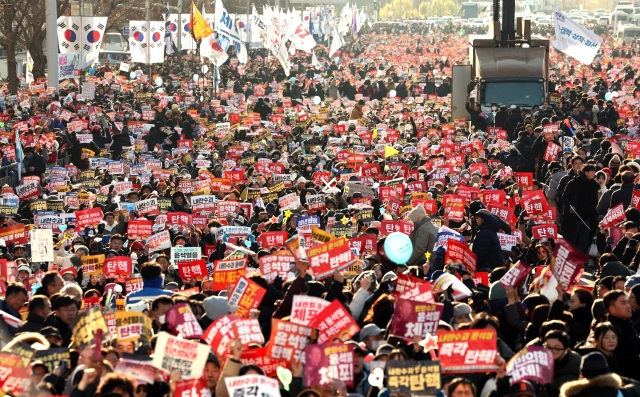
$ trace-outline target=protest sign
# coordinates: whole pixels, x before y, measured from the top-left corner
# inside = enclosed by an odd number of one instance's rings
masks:
[[[200,378],[203,373],[207,358],[211,350],[209,346],[200,343],[178,338],[165,332],[160,332],[157,337],[156,345],[154,350],[153,365],[155,368],[170,372],[173,371],[179,371],[183,379]]]
[[[416,336],[425,337],[428,335],[435,335],[444,307],[442,304],[436,303],[427,304],[422,302],[399,298],[396,300],[393,320],[390,331],[391,335],[410,341]]]
[[[236,336],[239,338],[243,345],[243,346],[247,347],[253,344],[264,345],[264,336],[261,330],[260,324],[258,319],[240,319],[236,321],[232,325]]]
[[[2,390],[13,393],[15,395],[29,395],[31,389],[32,383],[30,372],[24,368],[11,368],[4,365],[6,361],[2,360],[3,366],[0,366],[0,390]]]
[[[125,281],[125,291],[127,295],[131,293],[139,290],[143,288],[143,282],[142,277],[137,277],[133,278],[126,278]]]
[[[458,263],[462,264],[467,272],[472,276],[475,275],[477,263],[477,259],[475,254],[469,249],[468,245],[462,242],[457,241],[453,239],[449,239],[447,242],[447,248],[445,256],[445,263],[449,263],[450,260],[457,264]]]
[[[275,360],[283,360],[289,362],[300,362],[301,357],[304,349],[310,341],[314,329],[309,327],[274,318],[272,324],[271,336],[268,345],[267,356]]]
[[[152,321],[150,317],[138,312],[124,312],[118,311],[116,314],[116,336],[119,341],[134,341],[143,335],[150,339],[153,337],[153,330]]]
[[[176,382],[175,391],[174,395],[181,397],[211,397],[211,393],[208,387],[207,380],[201,376],[200,378],[188,379],[184,379]]]
[[[229,396],[238,397],[280,397],[280,388],[278,380],[270,378],[266,376],[258,375],[248,375],[233,377],[228,377],[224,379],[228,390]]]
[[[100,308],[91,308],[81,315],[80,316],[73,329],[73,338],[77,346],[85,345],[89,345],[95,341],[95,335],[98,330],[102,330],[102,341],[107,342],[111,341],[112,336],[110,332]]]
[[[200,259],[187,262],[178,262],[178,266],[179,274],[181,278],[186,280],[191,279],[201,279],[208,276],[208,273],[206,261],[203,259]]]
[[[583,253],[574,247],[564,239],[559,239],[556,243],[551,259],[551,263],[549,267],[552,271],[553,276],[555,277],[559,284],[564,286],[564,291],[566,291],[575,281],[576,276],[587,261],[588,257]]]
[[[505,290],[509,287],[516,287],[522,283],[528,275],[530,270],[529,266],[525,262],[519,261],[512,266],[509,270],[499,281],[499,283]]]
[[[349,247],[348,241],[344,237],[313,247],[307,250],[307,254],[310,265],[317,280],[321,280],[330,276],[337,270],[342,270],[352,265],[356,260]]]
[[[303,295],[294,295],[291,313],[291,322],[303,325],[308,325],[310,321],[314,320],[326,307],[330,305],[330,302],[320,298]]]
[[[171,239],[168,229],[161,232],[154,234],[146,239],[146,243],[149,248],[149,253],[162,250],[172,247]]]
[[[142,200],[135,203],[135,209],[138,216],[142,217],[146,215],[150,216],[154,216],[159,215],[160,211],[158,204],[157,198],[149,198],[151,199]]]
[[[83,274],[89,274],[87,275],[96,274],[101,274],[104,261],[105,261],[105,257],[104,253],[99,255],[93,255],[80,257]]]
[[[130,220],[127,225],[127,234],[133,238],[147,238],[153,234],[153,221],[144,219],[137,219],[135,220]]]
[[[305,364],[304,371],[305,385],[308,387],[314,387],[322,385],[328,385],[332,379],[337,379],[343,381],[347,387],[353,387],[354,381],[353,365],[354,361],[354,346],[341,343],[326,343],[322,344],[313,344],[305,347]]]
[[[625,208],[623,203],[621,203],[610,209],[609,210],[601,222],[603,230],[605,228],[612,227],[616,226],[626,220]]]
[[[433,288],[434,292],[437,293],[442,292],[452,286],[453,292],[453,298],[456,300],[460,300],[471,296],[472,294],[471,290],[461,281],[451,274],[449,273],[443,273],[435,282]]]
[[[139,384],[153,384],[155,381],[156,368],[152,367],[152,360],[144,356],[132,355],[137,359],[131,359],[127,357],[121,357],[118,362],[115,369],[118,372],[124,373],[129,375],[138,381]]]
[[[173,335],[179,335],[186,339],[199,339],[203,333],[201,326],[187,303],[178,303],[166,312],[166,323],[168,324],[169,328]]]
[[[105,260],[102,268],[102,272],[106,275],[111,276],[118,274],[131,274],[133,271],[133,267],[132,258],[128,256],[117,256],[106,259]]]
[[[440,362],[436,360],[432,361],[394,360],[390,360],[386,362],[387,384],[391,396],[435,396],[441,388],[441,373]]]
[[[496,331],[492,329],[475,329],[473,330],[463,330],[448,332],[438,332],[438,358],[440,359],[443,373],[466,373],[495,371],[497,367],[495,360],[497,352],[497,340]]]
[[[28,240],[26,233],[24,224],[15,224],[17,225],[9,226],[4,228],[0,228],[0,238],[6,241],[16,242],[18,244],[27,244]]]
[[[236,315],[232,314],[217,318],[205,331],[201,339],[205,341],[213,349],[213,353],[221,357],[226,357],[228,348],[228,343],[236,337],[233,327],[233,323],[239,319]]]
[[[499,240],[501,248],[504,251],[511,251],[513,246],[517,246],[517,237],[513,235],[510,235],[502,233],[497,233]]]
[[[79,210],[75,212],[76,218],[76,223],[78,227],[82,229],[94,225],[98,225],[103,219],[103,213],[101,208],[90,208],[92,209]]]
[[[554,377],[554,362],[553,353],[549,350],[543,347],[534,345],[526,347],[516,354],[506,365],[506,375],[508,375],[511,384],[517,383],[523,380],[528,380],[536,382],[542,385],[548,384],[552,382]]]
[[[246,267],[248,259],[246,257],[241,259],[225,260],[219,260],[214,262],[213,287],[212,287],[214,291],[226,290],[227,286],[235,284],[246,272]]]
[[[235,314],[239,317],[245,318],[249,316],[251,310],[258,308],[262,299],[266,293],[266,289],[265,289],[253,281],[242,275],[238,280],[229,298],[229,305],[235,306],[239,307]]]
[[[395,286],[393,293],[394,297],[399,297],[408,291],[420,285],[430,283],[423,279],[416,277],[410,274],[399,274],[396,281]]]
[[[242,365],[256,365],[262,368],[265,372],[266,376],[273,377],[277,375],[277,369],[279,366],[283,367],[287,367],[287,361],[275,360],[267,356],[267,347],[246,349],[242,352],[241,359]]]
[[[53,234],[51,229],[35,229],[30,232],[31,250],[31,262],[54,262],[53,241]]]
[[[558,234],[557,229],[557,225],[553,224],[544,224],[542,225],[533,226],[531,227],[533,238],[536,239],[551,238],[556,239]]]
[[[416,287],[406,290],[400,297],[400,298],[412,300],[420,302],[429,303],[436,303],[435,298],[433,293],[433,289],[430,282],[428,282],[418,284]]]
[[[70,357],[69,348],[62,347],[60,348],[54,348],[43,350],[36,350],[33,359],[39,361],[43,362],[48,369],[51,374],[58,366],[62,360],[67,360],[68,364],[70,361]]]
[[[331,304],[324,308],[309,324],[310,327],[318,329],[319,332],[318,343],[332,342],[335,338],[344,341],[356,334],[360,329],[356,322],[350,314],[338,300],[334,300]]]

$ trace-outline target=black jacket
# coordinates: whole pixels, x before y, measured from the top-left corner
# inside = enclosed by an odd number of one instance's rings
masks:
[[[534,172],[535,158],[536,156],[533,150],[534,141],[528,136],[524,136],[519,139],[516,146],[518,150],[523,156],[525,161],[523,166],[520,167],[520,172]]]
[[[35,332],[39,333],[44,326],[45,322],[45,318],[42,317],[34,313],[29,313],[27,317],[27,321],[20,327],[16,331],[16,333],[25,332]]]
[[[468,101],[465,106],[467,111],[471,117],[471,125],[475,127],[475,129],[486,132],[487,128],[486,119],[481,115],[482,111],[476,111],[471,107]]]
[[[477,269],[493,269],[504,265],[502,251],[497,233],[499,230],[499,221],[494,217],[487,217],[478,228],[473,244],[472,251],[477,255]]]
[[[132,146],[129,134],[124,132],[115,134],[112,138],[113,142],[110,148],[112,153],[112,160],[118,160],[122,153],[122,148]]]
[[[623,208],[625,209],[629,207],[632,201],[633,193],[635,189],[634,183],[623,183],[621,187],[616,191],[612,193],[611,198],[610,208],[613,208],[619,204],[623,202]]]
[[[564,209],[563,213],[562,224],[563,230],[568,230],[571,228],[582,224],[578,216],[592,228],[591,232],[595,234],[595,225],[597,221],[597,213],[596,209],[598,202],[598,191],[600,187],[595,179],[588,179],[582,170],[578,170],[578,176],[570,181],[567,185],[562,197],[562,201]],[[578,214],[571,213],[570,209],[571,205]]]
[[[30,161],[25,158],[23,163],[26,170],[27,171],[21,175],[23,176],[34,176],[32,175],[40,176],[45,173],[46,169],[46,163],[42,155],[34,154]],[[29,167],[34,167],[34,171],[29,171]]]
[[[618,344],[613,354],[617,356],[620,364],[620,371],[619,375],[638,380],[640,380],[640,371],[637,369],[640,368],[639,343],[638,334],[634,328],[632,322],[609,314],[607,319],[616,329],[618,336]]]

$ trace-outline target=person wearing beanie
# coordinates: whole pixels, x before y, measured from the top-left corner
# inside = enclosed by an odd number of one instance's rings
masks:
[[[457,330],[459,325],[463,323],[468,323],[472,321],[472,317],[471,315],[472,311],[470,306],[468,304],[460,302],[455,302],[453,305],[453,316],[451,320],[451,324],[454,329]]]
[[[203,303],[205,313],[199,321],[199,322],[203,329],[207,329],[209,325],[219,318],[229,314],[235,313],[238,309],[238,307],[228,303],[227,297],[219,296],[211,296],[203,300]]]
[[[610,397],[616,397],[621,394],[619,390],[622,386],[622,379],[617,374],[613,374],[604,355],[599,352],[595,352],[587,354],[583,357],[580,365],[580,379],[568,382],[561,386],[560,393],[561,397],[585,397],[589,396]]]
[[[66,251],[62,248],[64,242],[58,242],[54,247],[54,262],[59,268],[64,269],[70,267],[74,267],[78,270],[81,266],[81,256],[89,255],[90,251],[85,245],[75,245],[74,249],[73,254]]]
[[[143,288],[137,291],[127,294],[125,303],[128,305],[136,303],[144,300],[153,299],[161,295],[171,296],[173,292],[162,289],[163,278],[161,276],[162,271],[160,265],[153,263],[147,263],[140,271],[143,283]]]
[[[425,208],[421,205],[419,205],[408,213],[408,218],[414,223],[414,228],[409,237],[413,245],[413,252],[406,264],[408,266],[417,266],[426,263],[426,258],[425,253],[432,251],[435,243],[438,232],[438,228],[432,223],[431,219],[426,213]]]

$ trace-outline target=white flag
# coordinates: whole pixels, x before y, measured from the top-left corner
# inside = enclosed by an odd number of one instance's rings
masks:
[[[323,66],[322,65],[318,60],[316,55],[315,52],[312,52],[312,64],[315,68],[319,69]]]
[[[201,57],[206,57],[217,66],[219,67],[229,58],[227,54],[220,45],[217,38],[217,34],[213,34],[206,37],[202,39],[200,46],[200,51]]]
[[[165,22],[161,21],[150,21],[149,24],[150,37],[149,42],[149,63],[164,63],[165,36]]]
[[[311,50],[317,45],[311,33],[305,27],[300,19],[295,15],[292,20],[286,33],[285,38],[288,38],[294,44],[296,48],[304,51],[311,54]]]
[[[248,61],[248,57],[246,49],[234,20],[229,13],[228,13],[221,0],[216,0],[215,5],[215,18],[214,29],[222,38],[226,37],[231,43],[234,46],[239,62],[244,64]]]
[[[181,14],[181,22],[178,21],[178,16],[174,14],[170,16],[171,23],[177,25],[177,32],[171,32],[175,35],[174,38],[174,43],[177,48],[177,35],[180,35],[180,50],[194,50],[197,48],[196,43],[193,39],[191,32],[190,23],[190,14]]]
[[[169,6],[167,2],[167,6],[165,10],[165,14],[164,18],[165,24],[165,46],[167,55],[171,56],[173,53],[173,42],[174,42],[173,38],[177,31],[177,25],[171,21],[171,16]]]
[[[251,42],[254,43],[262,42],[262,43],[266,44],[266,28],[262,19],[258,13],[254,5],[252,9],[252,14],[251,37]]]
[[[574,58],[584,64],[591,64],[602,42],[601,38],[591,31],[576,23],[563,13],[556,9],[554,13],[555,25],[555,35],[556,39],[550,42],[556,50],[564,53]]]
[[[130,21],[130,28],[129,43],[132,62],[148,64],[149,62],[149,22],[145,21]]]
[[[275,54],[280,63],[283,68],[286,75],[287,76],[291,75],[290,74],[290,63],[289,56],[285,43],[283,42],[280,46],[277,53]]]
[[[98,61],[100,48],[104,35],[108,18],[106,17],[89,17],[63,16],[57,19],[57,31],[59,42],[60,53],[65,53],[82,52],[81,68],[86,68]]]
[[[329,57],[332,57],[335,52],[339,50],[344,44],[344,42],[341,36],[334,26],[332,34],[332,40],[329,53]]]

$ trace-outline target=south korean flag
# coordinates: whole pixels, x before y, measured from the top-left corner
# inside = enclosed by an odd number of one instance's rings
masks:
[[[81,19],[82,25],[82,33],[83,41],[82,46],[83,62],[82,69],[90,66],[94,63],[98,61],[100,48],[104,35],[107,23],[107,17],[84,17]]]
[[[81,17],[77,16],[60,16],[57,21],[57,31],[60,53],[64,54],[81,52],[82,46],[82,36]]]

